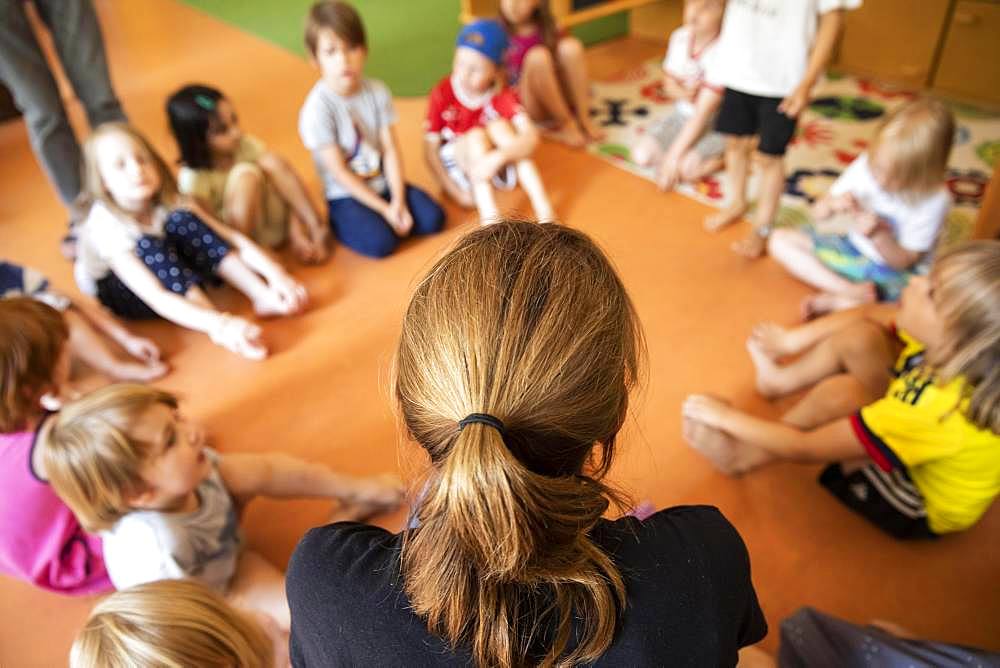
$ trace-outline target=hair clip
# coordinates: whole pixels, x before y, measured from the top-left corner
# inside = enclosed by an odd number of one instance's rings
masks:
[[[216,101],[204,94],[198,94],[194,96],[194,100],[197,105],[207,111],[215,111]]]

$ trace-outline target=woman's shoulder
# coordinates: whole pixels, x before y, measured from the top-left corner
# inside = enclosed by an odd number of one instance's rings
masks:
[[[642,520],[630,516],[600,524],[595,530],[594,537],[622,566],[641,569],[645,566],[672,564],[690,564],[699,563],[711,571],[724,570],[729,563],[742,570],[747,562],[747,550],[739,533],[717,507],[703,505],[668,507]]]
[[[363,589],[372,586],[372,579],[378,574],[384,574],[388,567],[395,571],[401,544],[401,536],[376,526],[353,522],[339,522],[309,530],[295,548],[288,567],[286,578],[290,597],[297,590],[320,588],[324,590]]]

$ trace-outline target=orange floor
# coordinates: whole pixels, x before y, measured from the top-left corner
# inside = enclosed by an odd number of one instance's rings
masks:
[[[625,435],[614,478],[638,497],[663,505],[705,503],[718,505],[739,529],[750,548],[755,586],[772,627],[798,606],[809,604],[856,621],[890,619],[932,638],[1000,649],[1000,511],[995,507],[971,532],[930,544],[895,543],[844,510],[813,482],[818,467],[777,466],[735,481],[718,474],[680,439],[679,409],[682,398],[691,391],[712,391],[765,415],[780,411],[755,396],[743,342],[752,324],[761,319],[792,320],[805,290],[767,260],[748,264],[726,249],[742,229],[711,236],[700,229],[707,208],[678,195],[661,195],[647,182],[585,154],[545,143],[536,157],[562,220],[595,236],[615,261],[637,305],[649,343],[649,372]],[[424,460],[400,438],[388,396],[388,369],[404,306],[416,278],[449,243],[471,228],[470,216],[449,207],[449,228],[439,237],[408,244],[394,257],[377,263],[339,248],[328,266],[295,271],[310,289],[315,303],[307,315],[263,326],[275,354],[264,363],[250,363],[211,345],[206,338],[159,322],[139,328],[160,342],[176,370],[161,384],[184,395],[186,412],[205,421],[221,450],[283,450],[359,474],[390,470],[413,471]],[[118,89],[131,118],[171,160],[177,154],[168,135],[163,107],[166,95],[184,82],[210,81],[234,100],[244,127],[293,160],[318,196],[318,184],[296,132],[297,109],[317,75],[303,60],[171,0],[97,1]],[[72,291],[71,267],[56,252],[66,215],[34,161],[21,123],[0,124],[0,255],[43,269],[59,287]],[[58,597],[0,578],[0,667],[63,665],[74,632],[93,601]],[[257,501],[246,520],[250,544],[283,565],[300,535],[324,517],[323,503]],[[398,100],[400,134],[411,180],[430,186],[419,150],[424,100]],[[663,45],[626,40],[590,50],[591,70],[608,72],[663,52]],[[246,303],[223,294],[226,307],[246,313]],[[512,212],[527,206],[521,195],[503,201]],[[774,649],[778,635],[772,631],[764,646]]]

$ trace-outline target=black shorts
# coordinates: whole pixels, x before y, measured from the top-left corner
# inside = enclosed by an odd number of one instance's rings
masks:
[[[938,537],[929,527],[922,495],[905,473],[897,470],[887,473],[872,463],[850,473],[845,473],[839,464],[830,464],[820,475],[819,482],[846,505],[886,532],[900,539],[925,539]]]
[[[759,135],[758,151],[766,155],[783,156],[795,130],[797,121],[776,110],[783,98],[766,97],[749,94],[726,88],[715,126],[717,131],[724,134],[742,136]]]

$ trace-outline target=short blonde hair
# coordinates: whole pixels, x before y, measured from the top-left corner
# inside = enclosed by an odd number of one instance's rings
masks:
[[[130,434],[141,415],[149,408],[159,403],[175,409],[178,404],[175,396],[162,390],[137,384],[117,384],[105,387],[67,405],[46,423],[40,435],[41,454],[45,473],[54,490],[72,511],[85,529],[92,532],[109,529],[130,510],[127,497],[144,490],[141,470],[153,445],[133,438]]]
[[[137,143],[148,153],[158,172],[161,184],[156,202],[170,208],[177,206],[180,199],[175,178],[167,164],[144,135],[132,126],[123,122],[108,122],[100,125],[92,132],[83,145],[83,181],[81,193],[76,204],[77,209],[85,211],[96,202],[100,202],[117,214],[123,217],[129,217],[114,201],[101,176],[96,153],[96,147],[101,138],[116,133],[125,134]]]
[[[969,402],[964,410],[966,417],[978,427],[1000,435],[1000,241],[971,241],[950,249],[937,259],[931,273],[936,312],[942,321],[943,338],[933,361],[938,368],[944,381],[959,377],[965,380],[964,398]]]
[[[260,627],[228,604],[221,596],[200,583],[189,580],[165,580],[140,585],[114,593],[96,606],[73,644],[70,655],[70,668],[133,668],[137,666],[161,666],[165,668],[183,668],[217,666],[248,668],[271,668],[274,662],[272,642]]]
[[[954,118],[948,107],[940,101],[925,97],[906,103],[889,113],[882,122],[869,147],[869,155],[873,156],[883,147],[891,152],[893,177],[902,192],[918,195],[929,193],[941,187],[944,181],[955,130]]]

